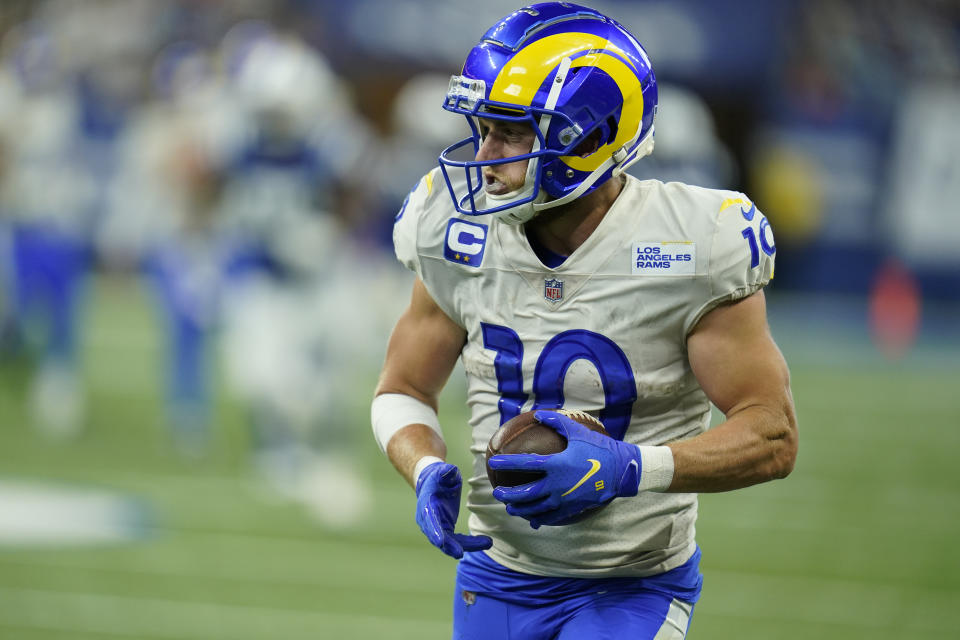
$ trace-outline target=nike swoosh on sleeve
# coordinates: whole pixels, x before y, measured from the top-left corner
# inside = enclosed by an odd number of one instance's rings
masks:
[[[574,485],[571,488],[561,495],[561,497],[568,495],[577,489],[601,468],[601,464],[598,460],[592,459],[587,459],[591,464],[591,469]]]

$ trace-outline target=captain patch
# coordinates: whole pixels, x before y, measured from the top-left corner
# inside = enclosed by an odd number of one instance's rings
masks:
[[[678,241],[671,242],[644,242],[632,244],[632,273],[642,275],[673,276],[694,275],[696,271],[696,246],[694,242]]]
[[[449,261],[479,268],[483,257],[488,229],[487,225],[469,222],[455,218],[448,221],[444,252],[444,257]]]

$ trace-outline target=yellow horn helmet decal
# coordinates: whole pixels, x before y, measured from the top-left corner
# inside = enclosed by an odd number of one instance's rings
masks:
[[[643,97],[636,71],[623,62],[630,58],[618,47],[602,37],[586,33],[560,33],[537,40],[518,52],[501,70],[490,91],[489,99],[493,101],[529,106],[549,73],[558,67],[562,59],[586,51],[586,54],[572,60],[571,68],[593,66],[605,71],[616,83],[624,97],[624,102],[616,138],[587,157],[565,156],[560,159],[573,169],[588,172],[595,170],[617,150],[633,138],[639,128],[643,115]]]

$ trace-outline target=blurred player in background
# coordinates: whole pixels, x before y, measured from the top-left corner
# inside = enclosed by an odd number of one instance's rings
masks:
[[[196,43],[177,41],[164,48],[154,59],[151,71],[151,100],[137,111],[124,135],[122,170],[111,186],[106,215],[98,230],[98,247],[104,263],[114,268],[141,267],[157,303],[160,324],[165,330],[165,412],[173,444],[181,454],[194,458],[207,453],[211,436],[213,372],[211,338],[220,321],[221,303],[233,263],[237,263],[241,247],[225,229],[220,209],[222,167],[240,128],[240,119],[214,69],[209,54]]]
[[[83,426],[85,398],[78,371],[78,315],[90,261],[90,236],[95,210],[97,161],[79,162],[85,153],[83,105],[67,78],[55,40],[42,25],[26,23],[10,31],[3,40],[1,109],[6,115],[0,123],[7,167],[2,177],[2,207],[8,217],[8,269],[10,289],[4,321],[5,342],[10,347],[27,345],[36,355],[37,364],[30,391],[30,403],[37,423],[49,436],[62,437],[73,435]]]
[[[368,489],[354,458],[354,430],[349,429],[353,379],[374,372],[382,355],[371,336],[382,334],[381,320],[357,300],[389,298],[391,278],[377,280],[382,251],[371,259],[352,239],[352,220],[340,200],[365,153],[371,136],[349,109],[345,88],[323,58],[300,38],[256,19],[233,24],[213,53],[194,41],[174,41],[159,52],[152,65],[152,99],[139,110],[125,135],[123,173],[111,189],[110,214],[101,226],[100,248],[109,263],[143,265],[166,336],[165,404],[172,440],[180,452],[194,459],[210,451],[213,425],[214,342],[220,337],[227,387],[249,416],[254,465],[274,495],[301,503],[322,523],[335,526],[351,525],[365,515]],[[353,492],[349,499],[332,489],[341,482]]]
[[[459,561],[454,609],[454,638],[684,638],[700,591],[699,552],[694,536],[698,492],[733,490],[788,475],[797,452],[797,430],[786,364],[768,332],[763,289],[772,276],[775,247],[767,220],[744,194],[625,176],[626,168],[652,151],[658,86],[645,51],[621,25],[590,9],[567,3],[541,3],[521,9],[494,25],[469,53],[461,74],[452,79],[443,108],[466,116],[474,134],[442,152],[439,166],[420,180],[398,216],[393,237],[398,258],[417,275],[410,305],[395,327],[371,412],[377,441],[417,494],[416,520],[431,543]],[[470,535],[455,532],[462,483],[459,470],[448,462],[436,411],[437,397],[459,357],[467,374],[474,461],[469,480]],[[493,469],[544,472],[541,480],[516,487],[491,487],[485,471],[485,444],[502,423],[532,407],[538,420],[567,438],[567,449],[553,456],[503,455],[489,459]],[[596,435],[555,410],[561,407],[589,412],[603,421],[609,436]],[[711,401],[726,414],[726,422],[708,431]],[[607,507],[575,523],[577,515],[600,504]]]
[[[252,417],[256,467],[280,495],[303,502],[323,524],[352,525],[366,514],[369,490],[353,459],[353,435],[349,428],[350,378],[345,372],[358,370],[364,342],[369,343],[363,329],[368,321],[353,301],[363,286],[358,283],[348,225],[338,199],[348,174],[353,174],[369,135],[348,109],[348,98],[342,83],[320,55],[294,35],[246,24],[233,29],[223,45],[234,93],[249,126],[227,168],[221,207],[227,227],[258,254],[257,265],[232,278],[224,310],[225,345],[228,380]]]

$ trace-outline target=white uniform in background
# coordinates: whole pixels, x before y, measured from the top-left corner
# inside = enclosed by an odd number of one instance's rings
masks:
[[[227,381],[249,410],[254,426],[255,465],[278,495],[302,502],[316,519],[327,526],[353,526],[368,515],[371,501],[368,483],[357,460],[353,412],[360,414],[363,398],[355,393],[359,380],[367,380],[383,357],[373,338],[384,334],[372,305],[384,302],[372,268],[380,256],[368,257],[351,237],[347,212],[335,210],[340,201],[334,195],[356,175],[368,175],[360,170],[370,133],[350,108],[346,87],[316,50],[294,37],[273,32],[253,42],[232,82],[236,100],[249,121],[249,135],[226,183],[222,203],[223,217],[234,231],[264,252],[273,268],[257,270],[233,281],[224,316]]]
[[[709,427],[710,404],[689,366],[685,339],[701,317],[720,303],[748,296],[767,284],[773,273],[773,237],[766,219],[743,194],[629,177],[621,194],[593,234],[556,269],[544,267],[529,245],[523,226],[502,224],[491,216],[456,216],[442,177],[436,169],[421,180],[396,222],[394,236],[397,258],[421,278],[434,301],[469,337],[460,357],[467,377],[474,460],[468,501],[470,533],[494,537],[489,555],[501,565],[526,573],[574,577],[654,575],[682,565],[695,551],[696,494],[645,492],[630,500],[615,501],[592,517],[577,524],[533,530],[525,519],[509,516],[502,504],[494,499],[485,468],[485,445],[501,423],[523,410],[564,406],[599,416],[613,436],[636,444],[657,445],[698,435]]]

